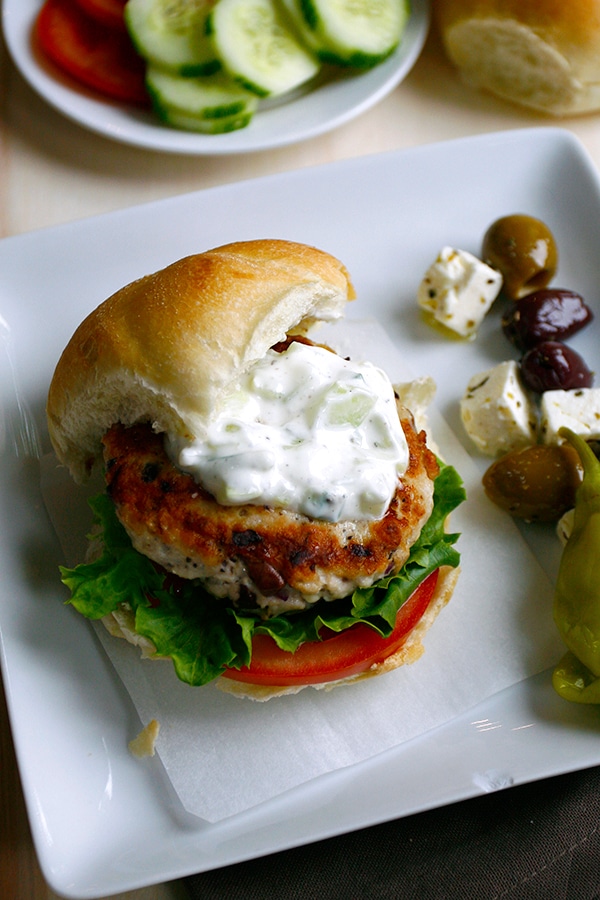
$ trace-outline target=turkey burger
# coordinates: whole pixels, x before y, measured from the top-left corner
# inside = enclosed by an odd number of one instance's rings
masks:
[[[372,364],[345,359],[306,336],[317,322],[338,320],[355,293],[345,267],[329,254],[305,245],[279,240],[260,240],[231,244],[180,260],[121,289],[92,312],[77,329],[58,362],[49,391],[47,409],[50,437],[59,459],[80,483],[100,464],[105,472],[106,491],[92,500],[96,523],[88,560],[61,573],[76,609],[88,618],[101,620],[112,634],[140,645],[144,655],[172,659],[178,678],[195,686],[213,681],[231,692],[262,699],[312,686],[330,686],[386,672],[421,655],[421,636],[450,597],[458,571],[457,535],[445,532],[446,517],[465,497],[457,472],[437,459],[408,409],[401,405],[386,374]]]

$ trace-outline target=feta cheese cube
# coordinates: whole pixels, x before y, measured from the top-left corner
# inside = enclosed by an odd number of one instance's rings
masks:
[[[536,443],[536,406],[522,385],[519,374],[518,365],[515,361],[507,361],[472,377],[460,402],[461,419],[469,437],[485,455],[494,456]]]
[[[417,301],[420,307],[430,313],[435,320],[447,328],[464,337],[474,337],[481,323],[500,291],[502,284],[502,275],[468,252],[450,247],[444,247],[425,274],[417,292]]]
[[[583,388],[569,391],[559,390],[547,391],[542,395],[540,407],[541,413],[540,417],[542,442],[550,444],[563,442],[558,434],[560,427],[567,427],[587,440],[600,439],[600,388]]]

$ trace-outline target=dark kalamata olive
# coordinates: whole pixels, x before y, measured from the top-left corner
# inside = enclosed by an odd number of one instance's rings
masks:
[[[483,484],[486,494],[495,504],[515,517],[530,521],[549,522],[558,521],[563,514],[574,505],[575,493],[582,479],[582,468],[577,454],[568,444],[558,445],[536,445],[510,452],[493,463],[483,476]]]
[[[502,325],[505,336],[520,350],[524,351],[543,341],[554,340],[562,341],[574,334],[590,322],[594,315],[581,296],[573,291],[564,289],[544,288],[525,296],[510,306],[502,319]]]
[[[593,382],[593,375],[580,355],[567,345],[559,341],[545,341],[528,350],[521,360],[520,367],[523,382],[528,389],[537,393],[554,390],[567,390],[590,387]]]
[[[503,293],[511,299],[517,299],[531,292],[547,286],[555,274],[558,262],[558,253],[555,240],[548,226],[540,220],[526,214],[515,214],[500,218],[491,224],[484,237],[482,247],[482,260],[502,273],[503,279]]]

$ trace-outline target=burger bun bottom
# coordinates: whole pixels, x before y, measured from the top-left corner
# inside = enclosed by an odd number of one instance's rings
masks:
[[[413,663],[420,658],[424,651],[422,639],[438,615],[451,598],[460,572],[460,567],[454,568],[446,566],[440,568],[435,591],[427,611],[399,649],[380,663],[375,664],[362,673],[343,679],[314,684],[302,684],[290,686],[273,686],[257,685],[223,677],[217,678],[214,683],[222,691],[237,697],[260,701],[264,701],[287,695],[296,694],[308,687],[328,691],[341,686],[354,684],[365,679],[384,674],[402,666]],[[121,638],[138,647],[143,658],[164,659],[154,655],[155,649],[151,642],[136,633],[133,613],[127,609],[122,609],[102,618],[101,622],[113,637]]]

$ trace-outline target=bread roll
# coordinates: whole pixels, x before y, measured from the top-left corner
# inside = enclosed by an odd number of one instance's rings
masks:
[[[77,481],[83,481],[101,452],[101,437],[112,424],[151,421],[157,431],[168,431],[190,437],[200,437],[226,389],[274,344],[284,339],[287,333],[303,333],[317,320],[334,320],[343,315],[346,303],[355,296],[346,268],[329,254],[306,245],[280,240],[259,240],[231,244],[182,259],[156,273],[139,279],[115,293],[87,317],[77,329],[58,362],[50,388],[47,405],[48,427],[55,451]]]
[[[563,116],[588,112],[600,108],[600,0],[462,0],[434,0],[434,15],[447,55],[468,82],[506,99],[554,116]]]

